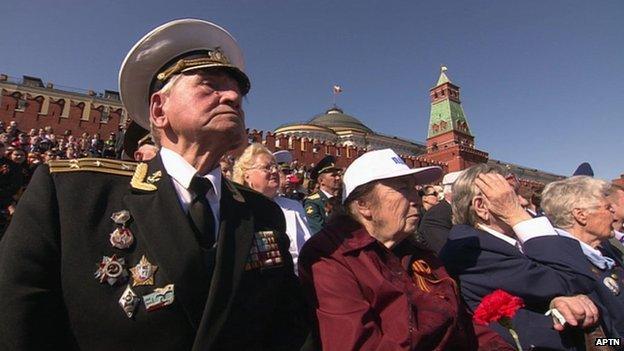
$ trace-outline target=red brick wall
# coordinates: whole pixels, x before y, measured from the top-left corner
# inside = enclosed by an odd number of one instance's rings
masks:
[[[99,133],[104,136],[111,132],[117,131],[122,115],[122,109],[111,107],[109,114],[109,119],[107,123],[101,123],[100,119],[103,107],[95,108],[91,105],[90,117],[88,121],[81,119],[85,104],[81,102],[77,103],[72,102],[68,118],[60,117],[66,100],[61,99],[57,100],[51,97],[49,106],[48,113],[44,115],[39,115],[44,99],[42,96],[32,96],[31,94],[16,92],[10,93],[2,88],[0,100],[0,119],[7,124],[11,121],[16,121],[20,130],[27,132],[33,128],[38,129],[47,126],[51,126],[56,134],[61,134],[66,130],[70,130],[73,135],[80,135],[83,131],[90,134]],[[19,98],[25,98],[27,105],[23,112],[16,110]]]
[[[282,150],[288,150],[300,164],[315,164],[327,155],[331,155],[335,156],[337,165],[345,168],[358,157],[367,151],[363,149],[350,146],[335,145],[334,143],[304,138],[292,137],[291,141],[289,146],[289,137],[282,135],[276,136],[271,132],[265,132],[254,130],[250,130],[248,140],[255,142],[263,142],[271,151]],[[422,167],[434,165],[442,166],[444,173],[449,172],[447,164],[435,161],[426,156],[402,156],[409,167]],[[275,146],[277,141],[280,146]]]

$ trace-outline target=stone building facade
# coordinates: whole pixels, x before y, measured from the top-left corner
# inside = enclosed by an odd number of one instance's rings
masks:
[[[128,117],[122,105],[118,92],[108,90],[103,93],[96,93],[92,91],[80,92],[76,90],[57,88],[51,83],[44,84],[40,78],[24,76],[20,79],[11,78],[4,74],[0,74],[0,120],[5,122],[16,121],[20,129],[26,132],[33,128],[37,129],[51,126],[56,134],[62,134],[66,131],[70,131],[74,135],[79,135],[84,132],[91,134],[98,133],[103,136],[116,131],[128,121]]]

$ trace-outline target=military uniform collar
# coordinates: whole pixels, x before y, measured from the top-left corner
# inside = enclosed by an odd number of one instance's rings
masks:
[[[327,192],[320,188],[319,187],[320,192],[324,194],[327,198],[328,199],[332,198],[333,197],[335,196]]]
[[[198,171],[186,161],[182,156],[171,150],[164,147],[161,147],[160,153],[163,165],[167,173],[179,184],[188,190],[192,179]],[[221,191],[222,174],[219,165],[203,177],[207,179],[212,183],[217,199],[221,198]]]

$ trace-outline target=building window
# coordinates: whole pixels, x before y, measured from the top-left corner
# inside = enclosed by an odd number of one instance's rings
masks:
[[[27,103],[26,99],[22,98],[19,98],[16,105],[15,111],[19,111],[21,112],[25,111],[27,104]]]
[[[109,106],[107,106],[103,108],[100,116],[100,123],[108,123],[108,122],[110,118],[110,111],[108,107]]]
[[[336,150],[336,156],[339,157],[341,156],[341,147],[337,147]]]

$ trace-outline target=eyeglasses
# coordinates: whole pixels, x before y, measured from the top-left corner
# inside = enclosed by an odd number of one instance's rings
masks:
[[[268,164],[270,165],[262,166],[256,166],[249,168],[259,170],[264,172],[269,173],[277,172],[279,169],[278,165],[276,164]]]

